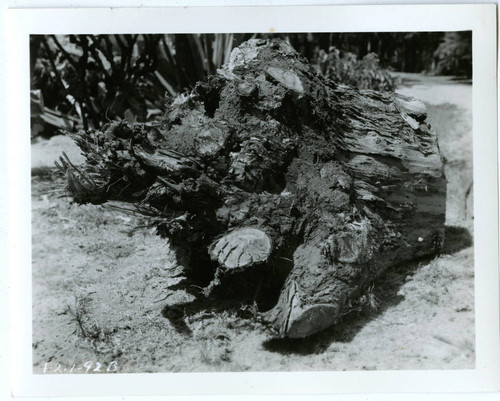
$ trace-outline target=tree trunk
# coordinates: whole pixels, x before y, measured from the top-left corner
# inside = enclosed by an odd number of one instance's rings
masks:
[[[225,275],[252,268],[256,265],[283,266],[282,260],[290,260],[278,303],[264,315],[282,337],[305,337],[333,324],[367,285],[387,267],[399,262],[438,252],[444,236],[446,184],[435,134],[425,122],[426,112],[422,102],[394,94],[358,90],[325,80],[284,41],[249,40],[231,53],[230,62],[205,82],[199,83],[190,95],[173,100],[160,124],[135,124],[115,123],[104,132],[95,131],[90,139],[80,135],[76,139],[88,157],[86,172],[73,171],[71,189],[76,201],[101,203],[113,199],[136,203],[137,210],[155,218],[159,233],[171,239],[174,245],[190,254],[185,273],[206,271],[206,277],[214,277],[205,294],[218,285],[223,286]],[[74,168],[66,162],[64,168]]]

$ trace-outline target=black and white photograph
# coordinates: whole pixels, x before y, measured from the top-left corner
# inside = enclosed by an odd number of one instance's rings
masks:
[[[33,229],[33,368],[35,373],[222,371],[443,369],[474,369],[474,306],[472,138],[472,32],[218,34],[40,35],[30,36]]]
[[[59,22],[36,29],[26,28],[38,13],[19,12],[17,41],[24,44],[23,66],[18,73],[27,81],[18,88],[26,109],[22,125],[29,170],[26,209],[26,240],[32,254],[14,259],[26,263],[12,281],[20,313],[18,372],[17,395],[67,395],[49,389],[46,380],[61,382],[66,391],[77,391],[70,381],[99,376],[100,386],[139,377],[148,393],[188,394],[299,393],[302,387],[312,393],[358,391],[357,381],[385,391],[414,391],[471,388],[490,391],[498,364],[488,359],[499,352],[495,340],[498,282],[498,204],[496,174],[496,121],[486,83],[496,83],[490,61],[482,64],[489,45],[484,39],[491,17],[479,29],[480,12],[470,14],[475,22],[466,23],[466,7],[431,8],[426,20],[423,8],[305,8],[319,23],[300,23],[300,8],[271,8],[270,21],[282,12],[289,22],[272,24],[257,9],[251,23],[242,9],[181,10],[136,11],[144,17],[134,26],[132,10],[50,11]],[[389,372],[412,379],[376,383]],[[166,376],[170,388],[145,385]],[[423,23],[401,24],[402,16],[410,15]],[[87,384],[78,395],[99,394]],[[182,387],[199,376],[199,388]],[[370,14],[387,24],[365,22]],[[224,376],[236,380],[223,388]],[[294,374],[310,378],[301,383]],[[138,386],[127,394],[140,395]]]

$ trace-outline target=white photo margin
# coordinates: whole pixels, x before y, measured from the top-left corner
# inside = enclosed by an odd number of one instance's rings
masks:
[[[495,4],[472,5],[370,6],[217,7],[55,9],[10,9],[6,11],[7,31],[7,119],[8,213],[10,296],[10,369],[12,394],[17,397],[54,396],[112,396],[205,395],[310,394],[480,392],[498,391],[500,376],[498,237],[498,203],[497,82],[496,11]],[[476,323],[476,368],[471,370],[455,370],[314,372],[182,373],[92,375],[35,375],[32,370],[31,223],[29,59],[29,34],[107,33],[278,32],[377,32],[452,31],[473,30],[473,106],[475,295]]]

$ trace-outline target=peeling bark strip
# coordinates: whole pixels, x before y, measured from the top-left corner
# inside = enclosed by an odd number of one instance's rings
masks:
[[[84,172],[65,161],[63,166],[71,179],[69,189],[77,201],[98,203],[113,200],[135,203],[136,210],[155,218],[159,234],[169,238],[177,250],[187,281],[208,275],[206,295],[216,287],[224,287],[224,276],[262,264],[275,268],[283,260],[293,261],[277,304],[264,315],[280,336],[299,338],[313,334],[331,325],[384,269],[398,262],[436,253],[442,244],[444,233],[446,186],[436,136],[425,122],[425,106],[415,99],[372,91],[362,91],[325,80],[289,45],[282,41],[250,40],[232,52],[229,63],[206,81],[198,84],[190,95],[173,99],[161,122],[146,124],[113,123],[106,131],[76,137],[88,160]],[[77,185],[89,181],[94,185]]]

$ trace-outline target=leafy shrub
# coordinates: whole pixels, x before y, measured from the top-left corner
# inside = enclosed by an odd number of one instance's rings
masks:
[[[99,128],[110,120],[125,119],[131,122],[152,120],[163,112],[165,95],[174,96],[187,89],[206,76],[214,73],[228,58],[233,46],[233,34],[216,34],[164,35],[139,34],[135,35],[35,35],[30,38],[32,77],[32,135],[43,133],[50,135],[56,133],[58,128],[73,131],[80,129],[88,130]]]
[[[472,35],[470,31],[464,32],[446,32],[443,37],[442,41],[434,52],[435,63],[433,69],[436,74],[451,75],[460,75],[470,77],[472,76]]]
[[[336,82],[352,85],[360,89],[371,89],[381,91],[394,91],[398,82],[397,78],[392,76],[387,70],[380,67],[379,58],[375,53],[369,53],[360,60],[358,60],[355,54],[348,52],[342,52],[338,49],[331,46],[328,53],[323,50],[319,50],[316,62],[319,70],[325,77]]]

